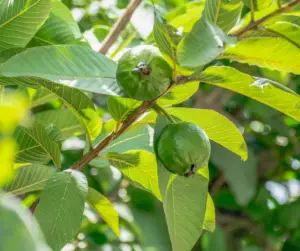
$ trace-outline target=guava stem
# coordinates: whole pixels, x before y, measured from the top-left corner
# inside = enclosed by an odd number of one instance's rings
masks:
[[[154,104],[152,108],[159,114],[160,114],[168,118],[168,120],[172,123],[176,123],[175,119],[169,114],[168,113],[166,110],[157,104]]]

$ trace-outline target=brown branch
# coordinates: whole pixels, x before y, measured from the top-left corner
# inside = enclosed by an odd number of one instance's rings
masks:
[[[109,33],[103,42],[103,44],[99,51],[101,53],[105,55],[108,51],[112,45],[116,40],[121,32],[125,27],[131,18],[135,10],[139,5],[142,1],[143,0],[132,0],[125,11],[111,29]]]
[[[245,33],[256,28],[261,24],[267,20],[279,14],[289,10],[291,8],[296,5],[300,3],[300,0],[294,0],[271,13],[258,20],[254,22],[251,22],[250,24],[234,33],[232,35],[239,37]]]
[[[100,152],[110,144],[113,140],[117,138],[125,132],[139,117],[149,109],[156,103],[157,99],[164,95],[172,89],[174,85],[170,85],[170,86],[166,91],[156,98],[150,101],[146,101],[142,103],[142,105],[137,108],[121,125],[118,131],[110,133],[107,137],[94,148],[92,149],[88,152],[76,163],[71,167],[72,169],[79,170],[83,169],[85,165],[89,163],[89,162],[97,157]]]

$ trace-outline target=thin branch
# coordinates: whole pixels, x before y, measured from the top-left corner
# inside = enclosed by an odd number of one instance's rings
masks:
[[[279,14],[289,10],[291,8],[296,5],[300,3],[300,0],[294,0],[271,13],[256,21],[251,23],[245,27],[232,34],[238,37],[239,37],[245,33],[256,28],[261,24],[267,20]]]
[[[83,169],[85,165],[89,163],[89,162],[97,157],[100,152],[110,144],[113,140],[117,138],[125,132],[139,117],[149,109],[156,103],[157,99],[164,95],[172,89],[174,85],[171,84],[169,88],[166,91],[156,98],[150,101],[146,101],[142,103],[142,105],[137,108],[121,125],[118,131],[110,133],[107,137],[94,148],[89,151],[76,163],[71,167],[72,169],[79,170]]]
[[[136,9],[140,4],[143,1],[141,0],[132,0],[130,4],[129,4],[127,8],[118,20],[111,29],[109,33],[103,42],[103,44],[99,51],[101,53],[105,55],[108,51],[112,45],[117,39],[122,31],[130,20],[133,14]]]

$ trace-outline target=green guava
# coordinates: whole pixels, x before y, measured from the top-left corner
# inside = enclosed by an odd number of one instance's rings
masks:
[[[186,122],[176,123],[167,125],[163,130],[157,140],[156,147],[156,151],[158,159],[162,162],[166,169],[173,173],[183,176],[188,177],[194,175],[197,170],[206,166],[208,163],[210,157],[211,147],[209,139],[206,134],[201,128],[196,125],[192,123]]]
[[[117,69],[117,75],[116,75],[118,83],[129,97],[135,99],[145,101],[154,99],[167,90],[171,83],[172,79],[172,69],[169,65],[164,59],[157,48],[153,46],[147,45],[142,45],[133,48],[124,53],[124,54],[119,61]]]

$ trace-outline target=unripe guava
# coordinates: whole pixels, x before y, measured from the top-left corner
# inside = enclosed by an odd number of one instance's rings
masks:
[[[179,123],[170,124],[165,127],[157,140],[156,147],[156,151],[159,159],[167,169],[171,172],[179,175],[188,177],[193,175],[199,169],[205,167],[208,163],[210,157],[211,147],[210,142],[205,132],[201,128],[196,125],[192,123],[186,122],[181,122]]]
[[[117,71],[117,79],[118,83],[123,89],[126,94],[131,98],[144,101],[151,100],[157,97],[165,91],[170,86],[172,79],[172,70],[168,63],[164,59],[157,48],[153,46],[147,45],[142,45],[133,48],[124,53],[124,54],[119,61]]]

